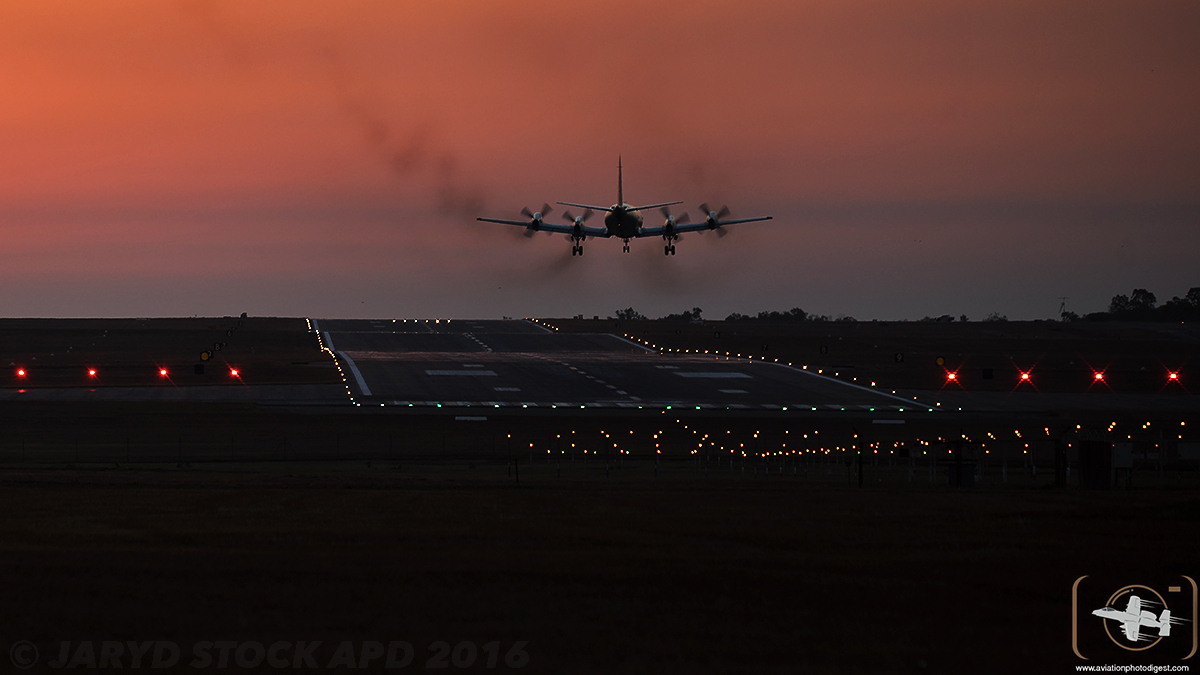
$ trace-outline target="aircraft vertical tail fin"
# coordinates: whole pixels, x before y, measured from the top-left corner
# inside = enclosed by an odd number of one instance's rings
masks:
[[[1159,626],[1158,636],[1165,637],[1170,635],[1170,627],[1171,623],[1170,610],[1165,608],[1160,615],[1158,620]]]
[[[622,175],[622,167],[621,158],[619,155],[618,172],[618,197],[617,204],[624,204],[623,196]]]

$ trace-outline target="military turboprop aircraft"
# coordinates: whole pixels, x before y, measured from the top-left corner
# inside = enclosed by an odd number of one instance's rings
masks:
[[[725,233],[723,226],[742,223],[770,220],[772,216],[727,220],[723,220],[730,212],[726,205],[712,211],[707,204],[700,204],[699,208],[704,215],[704,221],[690,225],[687,212],[677,217],[671,214],[669,207],[683,203],[678,201],[635,207],[623,202],[622,167],[619,157],[618,170],[618,199],[616,204],[606,207],[565,202],[555,202],[561,205],[586,209],[579,217],[566,210],[562,215],[571,225],[552,224],[544,221],[553,209],[546,203],[539,212],[532,212],[526,207],[520,211],[528,220],[521,221],[478,217],[477,220],[526,227],[526,237],[540,231],[566,234],[572,245],[572,255],[583,255],[583,243],[588,237],[621,238],[624,242],[624,253],[630,252],[629,239],[661,236],[665,242],[664,255],[675,255],[675,243],[681,233],[714,230],[722,237]],[[658,207],[665,218],[663,226],[643,227],[643,218],[638,212]],[[596,211],[608,212],[604,219],[604,227],[586,226],[586,222]]]
[[[1141,639],[1140,627],[1158,628],[1158,636],[1163,637],[1169,636],[1172,621],[1169,609],[1164,609],[1157,620],[1152,612],[1141,609],[1141,600],[1139,596],[1133,594],[1129,599],[1125,612],[1113,607],[1106,607],[1092,611],[1093,615],[1106,619],[1117,621],[1122,624],[1126,639],[1135,643]]]

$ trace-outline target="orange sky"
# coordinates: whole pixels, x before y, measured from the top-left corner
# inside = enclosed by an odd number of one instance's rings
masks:
[[[1200,245],[1200,6],[1193,2],[523,2],[37,2],[0,5],[0,276],[7,290],[0,315],[77,316],[253,313],[329,316],[464,316],[606,314],[631,305],[652,316],[701,305],[709,317],[787,308],[880,319],[999,311],[1018,319],[1051,316],[1063,295],[1077,312],[1100,310],[1111,296],[1143,285],[1165,299],[1200,284],[1195,262]],[[557,200],[613,202],[616,155],[625,157],[627,201],[683,200],[728,203],[737,215],[773,214],[775,222],[737,228],[731,236],[687,235],[669,259],[654,240],[637,240],[627,257],[617,241],[591,241],[584,259],[571,259],[567,241],[474,222],[475,215],[515,217],[519,208]]]

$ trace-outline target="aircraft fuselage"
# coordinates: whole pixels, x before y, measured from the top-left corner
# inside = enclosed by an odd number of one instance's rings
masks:
[[[643,218],[627,204],[616,204],[611,207],[611,211],[603,218],[609,236],[626,239],[635,238],[643,223]]]

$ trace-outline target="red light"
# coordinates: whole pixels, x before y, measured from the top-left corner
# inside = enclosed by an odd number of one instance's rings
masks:
[[[1102,372],[1097,372],[1093,374],[1096,381],[1102,381],[1104,376]]]
[[[97,373],[98,372],[94,369],[89,369],[88,372],[89,377],[95,377]]]
[[[1028,373],[1021,373],[1021,380],[1026,381],[1030,380],[1030,374]]]
[[[231,367],[230,371],[230,375],[233,377],[238,377],[240,372],[236,369],[232,369]]]
[[[22,368],[21,368],[17,370],[17,376],[20,377],[25,377],[26,375],[26,371]]]
[[[1168,376],[1170,380],[1177,381],[1178,379],[1178,373],[1174,372],[1170,372]]]
[[[951,372],[947,374],[947,379],[952,381],[957,379],[956,373],[952,372]]]
[[[169,374],[168,373],[167,369],[163,368],[160,368],[159,372],[161,377],[165,377]]]

